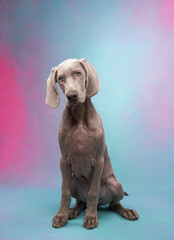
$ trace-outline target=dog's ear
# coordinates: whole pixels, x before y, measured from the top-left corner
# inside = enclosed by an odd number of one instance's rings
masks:
[[[51,69],[51,72],[47,80],[47,90],[45,104],[52,108],[56,108],[59,104],[60,98],[58,90],[56,86],[57,76],[57,71],[56,67],[55,67]]]
[[[97,73],[93,66],[91,66],[93,65],[84,59],[84,58],[79,60],[82,65],[86,71],[87,76],[87,80],[86,93],[87,97],[91,97],[98,93],[98,92],[100,89],[100,85]]]

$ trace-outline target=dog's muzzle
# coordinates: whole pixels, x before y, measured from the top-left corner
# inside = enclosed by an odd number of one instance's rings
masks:
[[[70,103],[73,103],[77,101],[77,95],[78,95],[77,91],[71,91],[67,93],[66,96]]]

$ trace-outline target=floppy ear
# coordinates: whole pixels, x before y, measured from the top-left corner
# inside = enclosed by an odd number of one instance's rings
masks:
[[[51,69],[51,72],[47,80],[47,93],[46,97],[45,104],[52,108],[56,108],[58,106],[60,99],[59,93],[57,88],[56,85],[56,81],[57,71],[56,67],[55,67]]]
[[[100,85],[97,73],[93,66],[92,65],[92,64],[87,61],[84,58],[79,60],[81,64],[82,64],[86,71],[87,75],[87,86],[86,93],[87,97],[91,97],[98,93],[98,92],[100,89]]]

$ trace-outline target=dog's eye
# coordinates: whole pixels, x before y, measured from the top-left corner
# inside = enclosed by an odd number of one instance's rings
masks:
[[[58,79],[60,83],[61,82],[63,81],[63,77],[59,77]]]
[[[75,74],[76,76],[80,76],[81,74],[81,72],[76,72]]]

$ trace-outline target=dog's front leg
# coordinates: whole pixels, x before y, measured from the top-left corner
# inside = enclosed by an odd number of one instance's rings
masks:
[[[63,227],[66,223],[68,219],[69,214],[69,210],[71,201],[71,192],[70,188],[71,178],[71,172],[69,163],[62,157],[61,157],[60,161],[60,165],[62,176],[62,190],[61,201],[61,205],[59,210],[53,219],[52,226],[56,228],[58,228]]]
[[[87,204],[87,209],[85,215],[84,223],[83,226],[88,229],[92,229],[98,226],[98,216],[97,211],[98,199],[100,188],[100,184],[102,173],[104,162],[104,158],[102,157],[101,156],[98,160],[97,158],[93,171],[91,185],[88,193]]]

